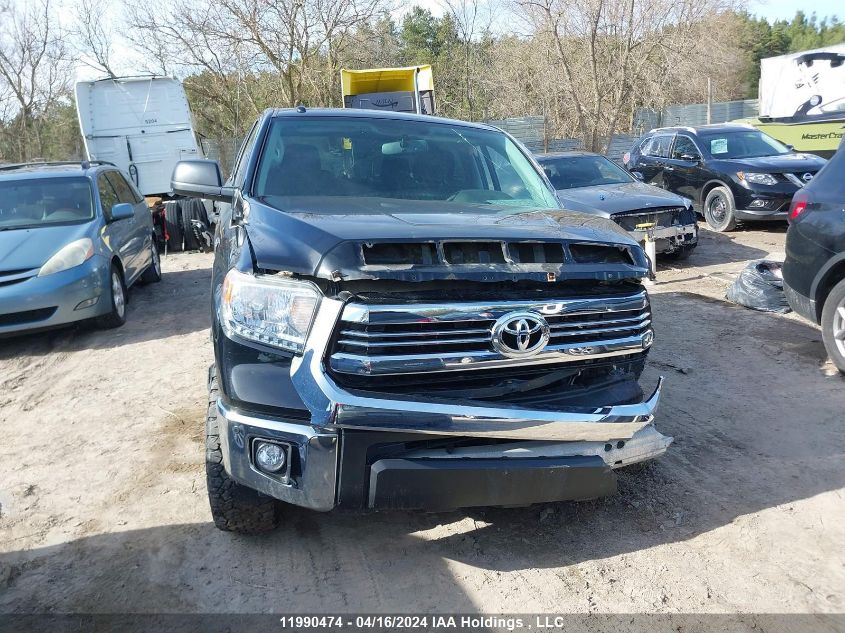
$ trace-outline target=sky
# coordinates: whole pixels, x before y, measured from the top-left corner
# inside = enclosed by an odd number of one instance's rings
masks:
[[[798,10],[804,11],[808,15],[815,12],[819,18],[836,15],[841,20],[845,21],[845,3],[841,0],[749,0],[749,12],[760,17],[764,17],[770,22],[781,19],[788,20],[792,18]]]

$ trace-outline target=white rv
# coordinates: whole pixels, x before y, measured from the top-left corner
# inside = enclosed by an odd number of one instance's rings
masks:
[[[111,162],[128,173],[144,196],[161,196],[170,194],[170,179],[174,167],[178,160],[203,157],[194,132],[191,114],[183,87],[177,79],[155,76],[80,81],[76,84],[75,93],[80,126],[88,159]]]

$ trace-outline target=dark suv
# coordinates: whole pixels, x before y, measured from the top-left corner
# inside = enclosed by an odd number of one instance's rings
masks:
[[[425,116],[360,110],[308,110],[269,110],[256,122],[242,148],[230,181],[223,185],[215,161],[186,161],[176,165],[172,185],[175,192],[227,202],[218,219],[212,284],[215,363],[209,378],[210,395],[206,431],[208,493],[215,524],[222,529],[256,533],[276,525],[282,501],[323,511],[337,507],[442,509],[483,505],[515,505],[603,496],[615,490],[613,469],[661,455],[671,441],[652,425],[660,389],[644,395],[638,380],[654,337],[648,295],[640,281],[649,273],[645,252],[620,228],[604,218],[562,210],[551,185],[526,151],[508,135],[491,127]]]
[[[788,301],[797,313],[812,321],[821,325],[824,343],[830,357],[839,370],[845,374],[845,150],[841,147],[812,182],[794,196],[790,214],[790,225],[786,239],[786,258],[784,266],[784,287]]]
[[[626,167],[635,177],[692,199],[696,211],[703,215],[711,229],[719,232],[732,230],[738,221],[753,220],[786,220],[793,194],[811,180],[826,161],[814,155],[798,153],[751,126],[731,124],[709,126],[660,128],[653,130],[641,137],[623,159]]]

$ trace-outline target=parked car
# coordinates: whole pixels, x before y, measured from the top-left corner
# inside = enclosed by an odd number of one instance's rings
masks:
[[[738,221],[755,220],[786,220],[792,196],[813,178],[826,161],[815,155],[794,152],[791,148],[750,126],[733,124],[695,127],[675,127],[655,129],[641,137],[623,159],[627,169],[637,178],[692,199],[696,211],[702,214],[712,230],[722,232],[734,229]]]
[[[116,327],[124,324],[127,289],[140,279],[152,282],[161,280],[159,255],[154,241],[151,214],[141,195],[124,174],[110,164],[79,162],[8,165],[0,167],[0,334],[14,333],[94,319],[103,327]]]
[[[840,371],[845,373],[845,152],[843,143],[837,152],[811,182],[794,195],[789,216],[790,224],[786,238],[786,258],[783,269],[785,292],[790,305],[795,312],[821,326],[824,344],[831,359]]]
[[[631,234],[635,240],[641,243],[649,232],[655,241],[656,252],[680,259],[688,257],[698,243],[698,228],[695,214],[690,200],[654,186],[640,182],[615,163],[601,155],[582,151],[570,151],[536,156],[565,208],[597,215],[611,219]]]
[[[212,327],[215,361],[209,376],[209,406],[206,424],[206,467],[209,499],[215,524],[221,529],[252,533],[274,527],[284,502],[323,511],[337,507],[442,509],[475,506],[504,506],[603,496],[615,490],[615,468],[655,458],[672,442],[652,424],[661,388],[645,395],[638,380],[654,337],[648,295],[641,282],[650,269],[643,249],[623,230],[604,218],[563,210],[543,172],[512,138],[496,128],[421,115],[364,110],[298,109],[266,111],[253,127],[239,153],[231,180],[224,184],[214,161],[185,161],[176,166],[171,187],[177,193],[222,201],[212,279]]]

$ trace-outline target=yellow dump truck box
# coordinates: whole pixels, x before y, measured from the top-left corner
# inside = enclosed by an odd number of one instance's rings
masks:
[[[341,69],[342,93],[345,107],[434,114],[434,90],[432,69],[430,65],[422,65],[413,67],[354,70]]]

